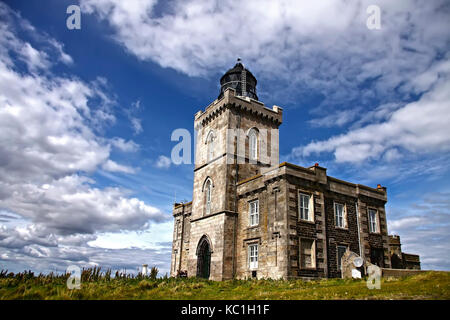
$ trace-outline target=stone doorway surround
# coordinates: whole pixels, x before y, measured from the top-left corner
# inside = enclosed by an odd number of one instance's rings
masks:
[[[196,254],[197,254],[197,277],[199,277],[209,279],[210,275],[211,257],[211,253],[212,253],[210,241],[206,235],[203,235],[199,241]]]

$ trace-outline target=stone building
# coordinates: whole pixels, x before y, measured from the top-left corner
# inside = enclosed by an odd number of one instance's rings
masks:
[[[389,235],[389,243],[391,262],[391,267],[394,269],[412,269],[419,270],[421,269],[420,264],[420,259],[419,255],[402,252],[401,245],[400,236],[396,235]]]
[[[174,225],[171,276],[187,271],[187,276],[196,276],[217,280],[237,278],[295,278],[340,277],[340,259],[347,248],[381,267],[391,267],[391,260],[385,208],[387,200],[386,188],[379,185],[375,188],[340,180],[327,175],[327,169],[316,164],[307,168],[285,162],[278,164],[278,128],[282,124],[283,108],[276,106],[269,108],[259,101],[256,92],[257,79],[239,60],[237,64],[220,78],[221,87],[220,96],[204,110],[196,113],[194,123],[197,134],[194,175],[193,200],[187,203],[175,203],[173,211]]]

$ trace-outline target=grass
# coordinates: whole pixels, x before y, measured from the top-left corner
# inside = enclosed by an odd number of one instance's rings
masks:
[[[217,282],[193,278],[157,278],[154,272],[151,277],[137,276],[116,273],[115,277],[111,277],[111,272],[102,272],[99,268],[83,270],[82,275],[81,290],[67,290],[66,282],[68,275],[35,275],[31,272],[26,272],[14,275],[0,272],[0,299],[145,299],[149,300],[168,299],[187,299],[191,300],[200,299],[260,300],[269,299],[298,300],[339,299],[450,299],[450,272],[428,272],[417,275],[401,278],[386,278],[381,280],[381,289],[368,289],[364,280],[327,279],[310,281],[294,280],[234,280]]]

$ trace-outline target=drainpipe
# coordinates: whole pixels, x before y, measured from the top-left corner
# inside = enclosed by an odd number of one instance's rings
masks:
[[[356,214],[357,221],[358,239],[359,251],[359,255],[362,259],[362,252],[361,241],[360,230],[359,213],[358,201],[355,202]]]
[[[324,249],[323,247],[324,252],[325,264],[324,269],[325,267],[325,277],[329,279],[329,259],[328,250],[329,240],[327,232],[327,211],[325,207],[325,203],[324,194],[325,193],[321,192],[320,195],[321,204],[323,217],[323,221],[324,239]]]
[[[275,266],[279,267],[278,266],[278,246],[277,241],[278,243],[278,238],[282,238],[281,237],[280,231],[273,231],[272,235],[272,239],[276,238],[275,239]],[[274,227],[277,220],[277,204],[278,206],[277,199],[277,193],[280,192],[279,187],[274,187],[272,192],[274,195]]]

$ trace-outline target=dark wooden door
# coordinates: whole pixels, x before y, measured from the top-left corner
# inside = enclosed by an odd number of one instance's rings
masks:
[[[199,277],[208,279],[210,275],[211,252],[208,242],[206,239],[202,239],[200,244],[199,245],[198,257],[197,268],[197,276]]]
[[[382,248],[371,248],[371,263],[376,265],[381,268],[384,267],[384,252]]]

